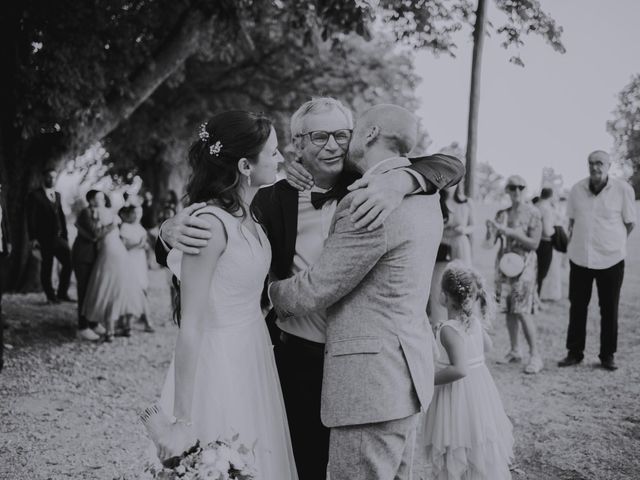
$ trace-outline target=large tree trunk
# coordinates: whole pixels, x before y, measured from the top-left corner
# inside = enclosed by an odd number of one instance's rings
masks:
[[[190,9],[185,14],[183,19],[156,54],[137,72],[132,76],[127,95],[114,98],[102,111],[96,112],[91,121],[85,124],[80,122],[70,125],[69,130],[77,135],[76,140],[70,148],[71,152],[64,152],[69,156],[81,153],[94,143],[102,139],[118,127],[121,122],[132,114],[168,77],[179,69],[189,57],[197,51],[203,36],[211,27],[212,18],[206,16],[198,10]]]
[[[468,197],[474,198],[475,184],[476,162],[478,120],[480,94],[481,60],[485,35],[486,15],[486,0],[478,0],[474,30],[473,36],[474,42],[472,61],[470,95],[470,99],[468,125],[466,155],[466,168],[465,191]]]

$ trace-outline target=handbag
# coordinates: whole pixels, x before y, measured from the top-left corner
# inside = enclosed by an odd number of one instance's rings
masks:
[[[568,236],[563,226],[557,224],[554,228],[554,232],[551,238],[552,247],[559,252],[566,253],[567,251],[569,241]]]
[[[525,262],[523,257],[513,252],[510,252],[503,255],[499,262],[499,268],[502,273],[507,277],[511,278],[519,276],[523,271],[525,266]]]

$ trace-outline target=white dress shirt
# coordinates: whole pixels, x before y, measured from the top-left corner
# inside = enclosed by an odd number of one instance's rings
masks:
[[[305,270],[316,262],[320,256],[326,239],[328,237],[331,224],[337,205],[337,200],[333,199],[323,204],[322,208],[316,210],[311,203],[311,192],[326,192],[327,190],[315,186],[310,190],[299,192],[298,197],[298,220],[296,245],[292,268],[292,275]],[[324,344],[326,337],[325,333],[326,327],[326,311],[318,311],[304,317],[290,317],[285,321],[277,320],[278,327],[285,332],[304,339]]]
[[[627,232],[625,224],[635,223],[636,218],[634,192],[631,186],[623,181],[609,177],[607,185],[598,195],[594,195],[589,188],[589,179],[583,179],[573,186],[569,195],[567,206],[567,217],[574,221],[572,233],[568,248],[568,254],[571,261],[580,266],[592,269],[606,269],[618,263],[626,257],[626,250]]]

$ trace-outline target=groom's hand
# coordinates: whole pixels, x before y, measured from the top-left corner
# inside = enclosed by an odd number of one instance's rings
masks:
[[[354,196],[350,208],[351,219],[357,229],[364,228],[370,231],[380,227],[384,221],[401,203],[405,195],[416,189],[414,177],[403,170],[397,170],[385,174],[371,175],[362,178],[356,181],[347,188],[351,191],[357,191]]]
[[[189,206],[185,208],[173,217],[167,220],[161,225],[160,232],[161,239],[172,248],[175,248],[187,254],[198,254],[201,248],[206,247],[208,241],[211,237],[210,226],[206,221],[200,219],[196,216],[191,216],[194,212],[206,206],[206,203],[201,202]]]

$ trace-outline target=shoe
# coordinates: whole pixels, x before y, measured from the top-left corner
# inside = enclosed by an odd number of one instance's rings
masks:
[[[558,362],[558,366],[561,367],[575,366],[582,362],[582,358],[569,354],[565,357],[565,358]]]
[[[131,329],[129,328],[124,328],[122,334],[122,336],[127,337],[131,337]]]
[[[530,360],[526,367],[524,368],[524,372],[528,374],[535,374],[540,372],[543,368],[543,363],[542,359],[538,356],[533,356]]]
[[[512,351],[511,351],[507,353],[507,355],[502,359],[497,361],[496,363],[501,364],[519,363],[522,359],[519,353]]]
[[[59,304],[60,302],[60,300],[56,297],[47,297],[47,303],[50,304]]]
[[[76,301],[65,294],[65,295],[59,295],[57,296],[57,300],[61,302],[71,302],[75,303]]]
[[[111,343],[113,340],[113,334],[111,333],[106,333],[104,337],[103,341],[107,343]]]
[[[96,334],[101,336],[106,334],[106,330],[105,327],[101,324],[97,324],[96,326],[92,328],[93,332],[97,333]]]
[[[146,324],[144,328],[144,332],[150,333],[154,333],[155,331],[155,329],[150,324]]]
[[[86,329],[79,330],[76,335],[78,339],[88,341],[98,341],[101,337],[89,328],[84,328]]]
[[[601,367],[609,371],[614,371],[618,369],[618,368],[617,364],[616,364],[613,356],[602,359],[601,360]]]

